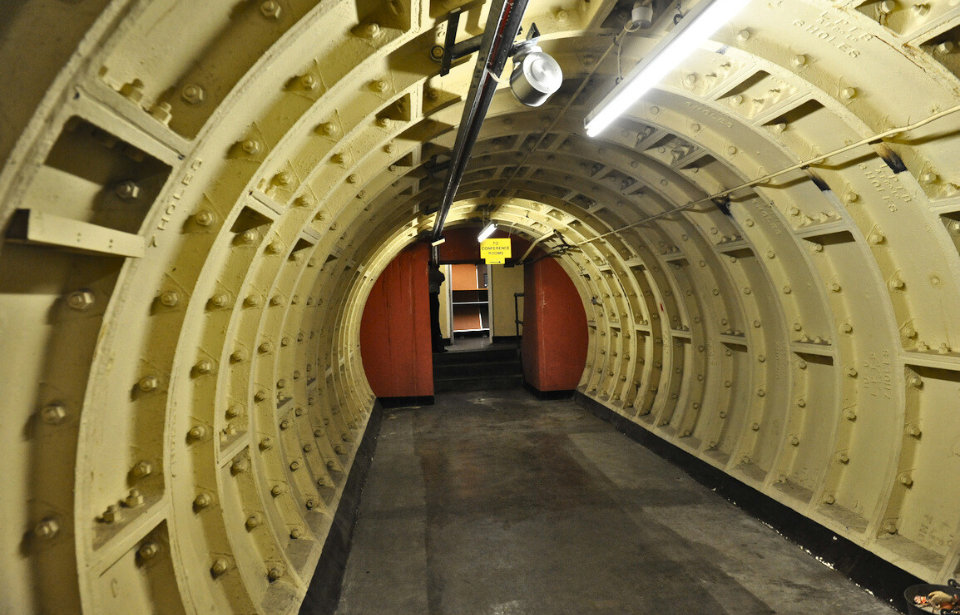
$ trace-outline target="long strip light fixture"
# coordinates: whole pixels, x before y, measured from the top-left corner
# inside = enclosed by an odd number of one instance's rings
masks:
[[[478,242],[482,242],[490,236],[497,229],[497,225],[493,222],[489,222],[483,229],[478,236]]]
[[[737,14],[751,0],[702,0],[684,16],[677,26],[660,41],[651,51],[586,117],[584,123],[587,135],[592,137],[596,136],[627,110],[691,54],[707,39]]]

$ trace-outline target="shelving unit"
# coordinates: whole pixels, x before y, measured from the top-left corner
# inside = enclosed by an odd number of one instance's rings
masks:
[[[487,265],[463,264],[453,264],[451,268],[452,285],[451,290],[451,300],[453,316],[453,326],[454,334],[463,333],[488,333],[490,328],[489,292],[487,286]]]

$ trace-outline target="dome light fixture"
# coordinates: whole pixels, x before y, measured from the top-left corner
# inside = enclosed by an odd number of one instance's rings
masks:
[[[510,77],[510,86],[514,94],[522,104],[532,107],[538,107],[548,100],[550,96],[558,90],[562,84],[563,76],[561,67],[553,57],[543,51],[536,43],[536,38],[517,44],[513,55],[514,67]]]
[[[688,14],[683,17],[675,29],[665,36],[654,48],[585,118],[584,125],[588,136],[596,136],[627,110],[692,53],[707,39],[731,19],[747,4],[750,0],[702,0]]]

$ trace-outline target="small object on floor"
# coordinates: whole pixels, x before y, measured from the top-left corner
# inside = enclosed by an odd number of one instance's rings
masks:
[[[914,603],[924,611],[934,613],[934,614],[960,612],[960,610],[953,609],[960,601],[960,597],[938,590],[925,595],[919,595],[914,598]]]

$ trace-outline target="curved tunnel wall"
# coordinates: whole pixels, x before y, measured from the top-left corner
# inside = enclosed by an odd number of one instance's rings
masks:
[[[370,287],[393,257],[430,225],[442,178],[430,172],[431,157],[450,149],[472,69],[472,58],[441,79],[428,51],[443,39],[442,18],[456,2],[243,1],[34,0],[5,4],[0,55],[5,91],[0,100],[0,211],[6,235],[0,254],[3,417],[2,532],[3,608],[15,612],[290,612],[302,598],[374,400],[358,352],[360,318]],[[960,558],[960,495],[948,487],[960,474],[958,306],[960,205],[957,195],[958,8],[947,2],[754,2],[598,140],[583,136],[582,118],[612,85],[618,62],[613,38],[627,18],[628,2],[532,2],[527,14],[565,70],[565,86],[545,107],[522,109],[507,91],[498,92],[449,221],[492,216],[501,226],[541,241],[574,280],[587,311],[590,347],[579,390],[705,461],[918,576],[936,581],[954,575]],[[659,4],[654,26],[626,39],[619,60],[631,67],[673,21]],[[485,6],[471,6],[461,38],[476,34]],[[699,199],[742,185],[724,208]],[[896,130],[936,114],[943,117],[913,130]]]

